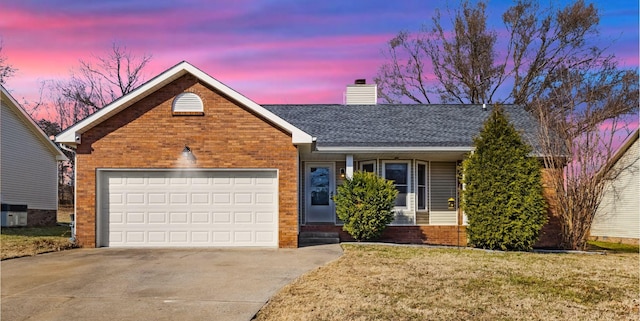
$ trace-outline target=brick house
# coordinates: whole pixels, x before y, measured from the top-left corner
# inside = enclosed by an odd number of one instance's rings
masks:
[[[316,231],[338,233],[343,240],[350,239],[342,230],[331,198],[337,187],[356,170],[372,171],[394,181],[400,193],[396,203],[396,217],[383,236],[384,240],[396,242],[466,245],[465,217],[459,208],[458,165],[465,155],[473,150],[472,141],[490,112],[491,106],[471,105],[376,105],[377,94],[375,85],[357,84],[347,86],[346,105],[259,105],[186,62],[181,62],[57,136],[55,141],[76,149],[76,238],[81,246],[244,246],[297,247],[300,234]],[[517,128],[531,138],[536,124],[526,111],[516,106],[505,106],[506,110]]]

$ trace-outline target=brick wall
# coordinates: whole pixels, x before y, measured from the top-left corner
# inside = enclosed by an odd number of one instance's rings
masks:
[[[466,226],[388,226],[384,231],[379,241],[393,243],[420,244],[463,246],[467,245]],[[301,226],[301,232],[338,232],[341,241],[355,241],[347,232],[342,230],[342,226],[326,225],[309,225],[305,226]]]
[[[76,167],[77,199],[77,238],[79,245],[86,247],[96,247],[96,168],[181,168],[186,166],[181,160],[181,152],[186,144],[190,147],[197,161],[191,168],[274,168],[279,170],[279,247],[297,247],[297,169],[297,149],[291,142],[291,136],[243,107],[232,102],[222,94],[200,82],[194,76],[186,75],[167,85],[83,134],[82,144],[78,146]],[[204,116],[174,116],[171,110],[173,98],[182,92],[192,92],[200,96],[204,104]]]
[[[550,179],[550,175],[553,175],[553,169],[543,169],[542,171],[543,193],[544,197],[547,202],[547,213],[548,221],[542,228],[538,242],[533,246],[536,248],[559,248],[561,243],[561,235],[562,231],[561,222],[556,210],[557,204],[554,196],[555,192],[550,184],[548,183]]]

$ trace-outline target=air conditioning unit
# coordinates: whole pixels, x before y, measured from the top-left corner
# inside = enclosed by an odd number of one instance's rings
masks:
[[[27,205],[1,204],[1,219],[0,219],[2,227],[8,227],[27,226]]]

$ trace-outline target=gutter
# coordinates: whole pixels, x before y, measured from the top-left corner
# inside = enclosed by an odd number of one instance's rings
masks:
[[[473,147],[402,147],[398,146],[380,147],[347,146],[332,146],[326,147],[320,146],[316,146],[314,150],[318,152],[335,153],[371,152],[470,152],[476,149]]]

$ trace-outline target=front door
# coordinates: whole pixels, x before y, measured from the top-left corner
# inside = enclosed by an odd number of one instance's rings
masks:
[[[305,167],[306,178],[305,201],[306,223],[315,223],[326,222],[335,223],[335,210],[334,203],[332,199],[334,194],[335,186],[334,163],[307,163]]]

